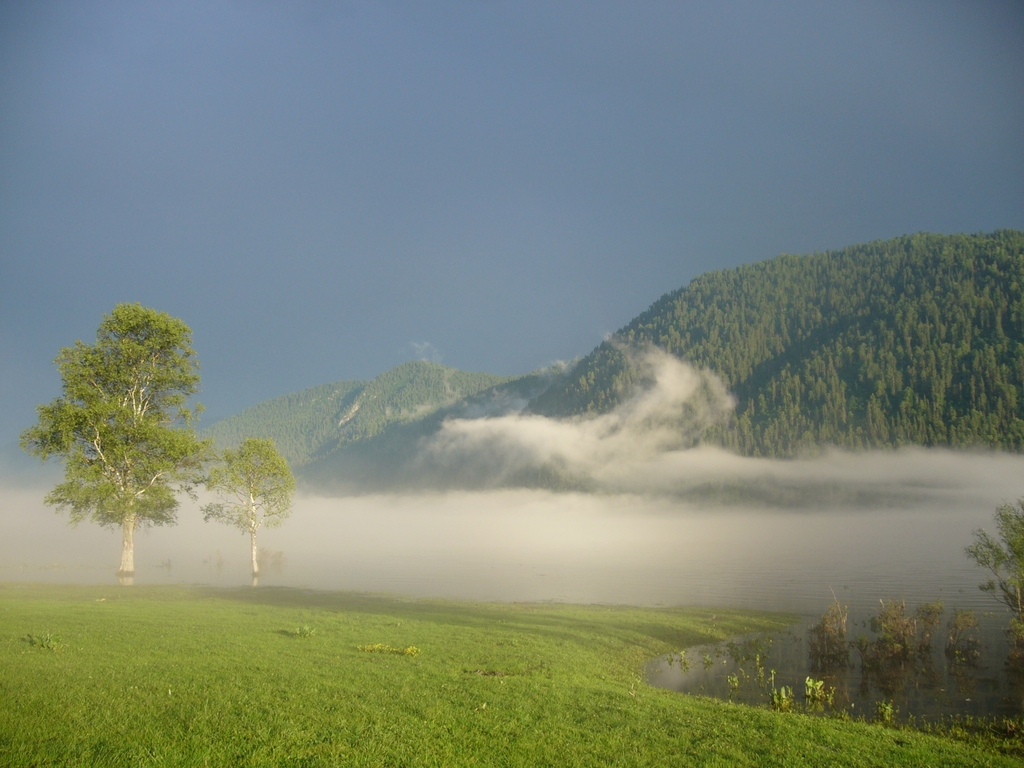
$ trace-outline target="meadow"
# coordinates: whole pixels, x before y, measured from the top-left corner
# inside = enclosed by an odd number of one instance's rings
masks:
[[[652,688],[642,678],[644,662],[658,655],[752,631],[782,628],[793,617],[734,610],[457,602],[287,588],[223,589],[177,586],[132,587],[0,584],[0,764],[14,766],[187,766],[640,765],[1017,765],[1017,742],[954,729],[942,734],[744,706]]]

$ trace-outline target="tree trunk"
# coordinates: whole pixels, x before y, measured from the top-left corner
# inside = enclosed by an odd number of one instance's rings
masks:
[[[257,535],[256,530],[251,530],[251,548],[252,572],[254,577],[258,576],[259,570],[257,556]]]
[[[130,576],[134,575],[134,560],[133,537],[136,521],[134,517],[129,517],[124,520],[122,524],[123,540],[123,547],[120,567],[117,573],[120,576]]]

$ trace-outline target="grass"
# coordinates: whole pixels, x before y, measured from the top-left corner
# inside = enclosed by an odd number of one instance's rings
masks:
[[[643,663],[656,655],[750,631],[782,627],[788,618],[751,612],[532,604],[474,604],[268,588],[229,590],[176,587],[84,587],[0,584],[0,764],[16,766],[328,766],[832,765],[1019,765],[987,743],[740,706],[651,688],[642,681]],[[29,640],[60,637],[61,653]]]

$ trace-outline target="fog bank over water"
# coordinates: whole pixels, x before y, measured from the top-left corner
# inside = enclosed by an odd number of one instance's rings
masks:
[[[950,607],[996,608],[976,587],[984,575],[962,554],[976,527],[991,526],[994,507],[1024,495],[1024,454],[915,448],[854,453],[832,450],[801,459],[749,459],[696,443],[705,429],[728,418],[735,401],[718,378],[654,349],[634,358],[640,384],[635,395],[607,414],[588,419],[558,420],[523,413],[475,419],[449,419],[420,449],[419,478],[446,477],[442,491],[426,482],[399,492],[297,496],[293,515],[282,528],[259,533],[265,553],[260,584],[472,599],[657,604],[706,604],[815,612],[829,601],[833,587],[853,607],[871,611],[879,598],[944,599]],[[120,554],[120,533],[85,523],[75,528],[42,502],[58,467],[30,476],[10,462],[0,468],[0,579],[112,583]],[[136,533],[136,583],[249,584],[248,539],[233,528],[203,521],[199,503],[183,498],[178,525]],[[568,477],[572,492],[515,486],[515,479]]]
[[[949,606],[995,609],[997,604],[975,588],[984,575],[962,554],[974,528],[991,525],[994,508],[1024,492],[1024,456],[920,449],[853,454],[831,452],[814,459],[787,461],[743,459],[714,449],[662,453],[635,465],[637,488],[661,466],[703,479],[798,488],[826,483],[839,490],[836,502],[792,508],[726,499],[687,500],[665,493],[565,493],[523,489],[297,498],[293,515],[281,529],[260,532],[260,543],[270,554],[260,583],[465,599],[714,605],[812,611],[829,601],[831,587],[852,604],[877,605],[877,598],[906,596],[909,603],[942,597]],[[74,528],[42,502],[46,488],[0,488],[0,581],[20,580],[113,583],[120,550],[120,534],[86,523]],[[171,582],[240,585],[248,584],[247,538],[231,528],[203,521],[196,503],[185,500],[175,526],[136,534],[137,584]],[[863,505],[869,491],[887,502]]]

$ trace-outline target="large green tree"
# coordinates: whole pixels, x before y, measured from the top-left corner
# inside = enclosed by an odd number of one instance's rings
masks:
[[[189,408],[188,400],[198,389],[199,377],[190,328],[183,322],[165,313],[135,304],[119,304],[102,320],[93,346],[80,341],[61,350],[55,361],[63,381],[61,397],[37,408],[38,423],[21,434],[22,449],[45,460],[56,455],[65,461],[65,480],[46,496],[45,502],[69,513],[72,525],[88,519],[105,526],[122,528],[123,550],[118,574],[127,577],[134,574],[134,531],[141,526],[174,524],[178,505],[176,491],[190,492],[202,475],[202,462],[210,444],[197,439],[192,424],[202,407]]]
[[[238,449],[226,449],[222,455],[222,462],[211,469],[206,485],[209,490],[221,496],[226,501],[204,505],[203,510],[206,521],[214,520],[228,524],[250,534],[253,579],[258,578],[257,533],[261,527],[273,528],[281,525],[290,514],[295,481],[287,461],[278,451],[271,439],[246,438]]]

